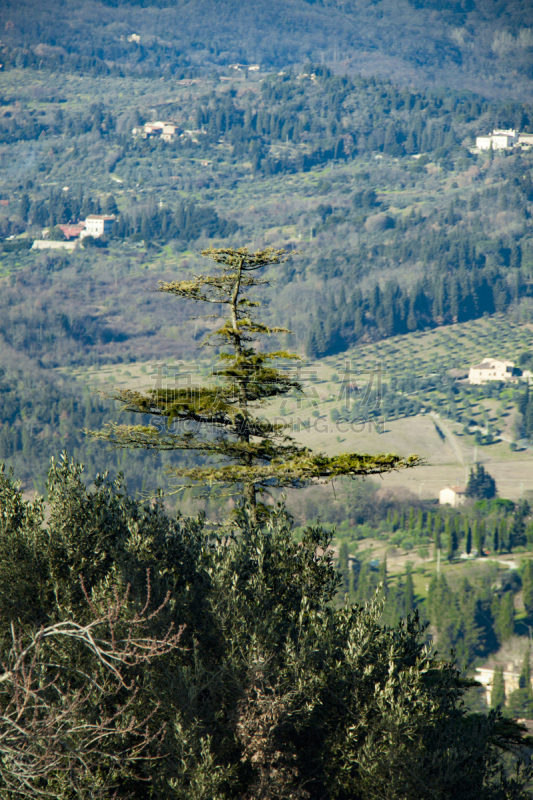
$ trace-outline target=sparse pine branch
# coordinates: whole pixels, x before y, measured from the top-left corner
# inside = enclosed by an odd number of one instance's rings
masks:
[[[299,488],[313,482],[326,482],[339,477],[356,477],[387,473],[398,470],[418,466],[423,462],[416,455],[405,458],[390,454],[371,455],[347,454],[331,457],[313,454],[308,450],[303,448],[286,461],[280,457],[273,459],[269,464],[246,466],[236,464],[220,467],[175,468],[170,467],[166,470],[168,474],[187,479],[199,485],[212,485],[218,483],[231,484],[252,481],[259,486],[275,486],[281,488]]]

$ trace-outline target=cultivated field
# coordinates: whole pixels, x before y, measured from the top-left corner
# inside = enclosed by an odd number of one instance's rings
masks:
[[[422,498],[435,498],[446,484],[464,484],[474,461],[483,463],[496,480],[500,495],[515,500],[533,491],[533,450],[522,448],[512,453],[508,444],[514,440],[513,428],[517,406],[506,388],[495,398],[478,397],[463,380],[458,380],[462,391],[468,394],[468,416],[482,428],[488,422],[497,426],[497,440],[492,445],[476,446],[473,435],[465,434],[463,425],[446,417],[446,402],[437,392],[409,393],[428,403],[425,413],[381,422],[347,423],[331,421],[331,411],[343,407],[346,370],[350,370],[348,380],[358,380],[362,386],[377,369],[381,372],[380,380],[387,383],[408,373],[417,377],[455,370],[466,375],[469,365],[489,355],[514,360],[533,343],[532,326],[516,324],[503,316],[448,326],[431,331],[395,337],[379,343],[363,345],[340,356],[302,364],[301,377],[306,386],[305,400],[287,399],[265,412],[293,425],[293,434],[300,443],[330,454],[348,451],[369,452],[417,453],[425,459],[425,465],[412,470],[381,477],[382,484],[403,493],[410,492]],[[156,385],[197,385],[211,380],[212,365],[205,360],[185,363],[177,360],[160,361],[154,356],[153,361],[68,370],[68,374],[96,390],[108,391],[113,387],[143,390]]]

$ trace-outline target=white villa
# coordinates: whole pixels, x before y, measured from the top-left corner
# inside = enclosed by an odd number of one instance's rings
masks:
[[[114,215],[89,215],[85,220],[85,228],[81,231],[80,236],[81,240],[87,236],[91,236],[94,238],[99,238],[111,232],[116,218]]]
[[[504,130],[495,128],[491,134],[476,137],[476,150],[480,151],[499,150],[505,150],[517,146],[525,148],[533,146],[533,134],[529,133],[520,133],[514,129],[510,129]]]

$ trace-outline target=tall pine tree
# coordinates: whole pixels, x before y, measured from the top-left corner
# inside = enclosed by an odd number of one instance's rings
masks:
[[[240,485],[242,494],[249,504],[253,517],[257,518],[258,508],[265,509],[256,499],[273,488],[295,487],[344,476],[379,474],[421,463],[417,456],[405,458],[390,454],[372,455],[349,453],[328,457],[296,443],[287,433],[288,424],[273,423],[257,412],[275,398],[293,392],[302,392],[301,383],[281,367],[281,363],[299,359],[297,355],[282,351],[261,351],[257,345],[259,339],[288,329],[268,326],[252,316],[253,309],[261,304],[249,292],[270,282],[263,272],[288,260],[285,251],[271,248],[251,253],[247,248],[208,248],[201,253],[215,263],[212,272],[170,282],[160,282],[159,291],[171,294],[182,300],[208,304],[223,323],[208,336],[210,344],[223,348],[218,357],[220,367],[215,374],[221,385],[177,388],[157,388],[145,393],[129,390],[117,390],[113,396],[129,412],[151,416],[157,424],[128,425],[108,424],[104,430],[90,433],[93,437],[105,440],[115,448],[139,448],[156,451],[186,451],[216,458],[212,465],[188,467],[169,467],[168,472],[191,486]],[[198,432],[193,434],[189,429],[192,422]]]

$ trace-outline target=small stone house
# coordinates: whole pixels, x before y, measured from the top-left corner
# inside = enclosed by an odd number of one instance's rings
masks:
[[[447,486],[439,492],[439,505],[450,505],[454,508],[461,506],[465,503],[466,497],[466,487],[454,486]]]

